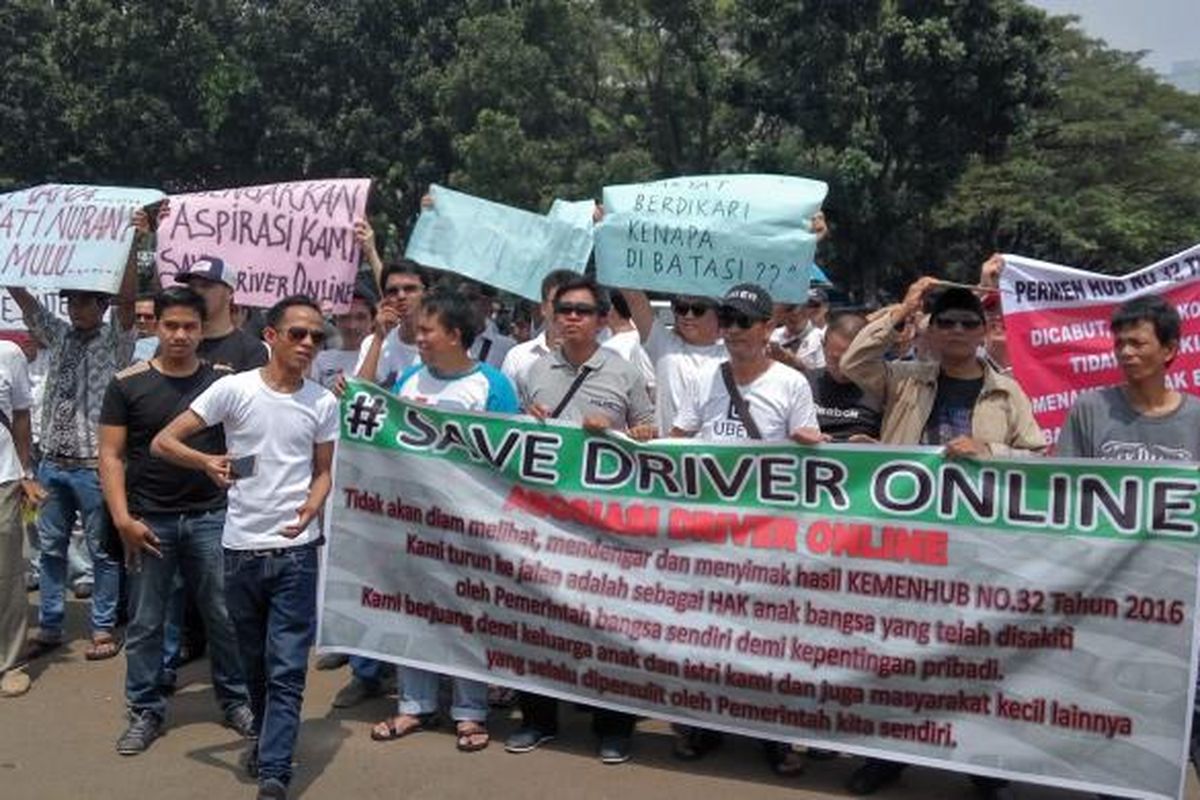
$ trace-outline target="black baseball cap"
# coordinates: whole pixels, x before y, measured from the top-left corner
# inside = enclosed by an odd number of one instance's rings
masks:
[[[936,318],[944,312],[952,310],[964,310],[974,313],[981,319],[985,317],[983,306],[980,300],[974,292],[962,287],[948,287],[933,297],[930,307],[930,318]]]
[[[764,320],[773,317],[773,302],[769,293],[761,287],[754,284],[745,283],[732,287],[724,296],[720,302],[720,308],[730,308],[751,318]]]

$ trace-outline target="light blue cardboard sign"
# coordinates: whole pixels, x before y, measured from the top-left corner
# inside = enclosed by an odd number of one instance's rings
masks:
[[[591,227],[514,208],[461,193],[434,184],[430,188],[433,206],[422,211],[408,243],[405,256],[421,264],[453,272],[535,301],[540,301],[540,287],[543,276],[556,269],[584,270],[591,250]]]
[[[595,250],[598,280],[605,285],[718,297],[735,285],[749,282],[765,288],[776,301],[804,302],[816,244],[810,221],[827,195],[826,183],[797,177],[755,174],[682,177],[648,183],[605,187],[603,194],[605,217],[595,232]]]
[[[131,219],[134,210],[162,199],[165,195],[159,190],[102,186],[47,184],[0,196],[0,284],[40,289],[75,289],[115,293],[119,290],[134,235]]]

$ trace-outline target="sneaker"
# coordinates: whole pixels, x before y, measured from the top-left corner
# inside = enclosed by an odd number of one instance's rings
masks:
[[[630,760],[631,754],[632,739],[628,736],[606,736],[601,738],[599,745],[599,757],[602,763],[609,765],[621,764]]]
[[[383,695],[383,688],[379,683],[363,681],[355,677],[336,694],[332,702],[332,708],[344,709],[353,707],[369,699]]]
[[[151,712],[132,712],[130,724],[118,741],[116,747],[117,752],[122,755],[137,755],[147,750],[154,740],[162,734],[162,722],[157,715]]]
[[[545,732],[532,727],[523,727],[509,736],[505,742],[504,748],[507,753],[521,754],[531,752],[540,746],[555,739],[555,734]]]
[[[13,698],[26,694],[31,686],[31,679],[23,669],[11,669],[0,675],[0,697]]]
[[[286,800],[287,796],[287,787],[283,782],[276,779],[271,778],[263,781],[259,784],[257,796],[258,800]]]
[[[237,706],[226,712],[224,722],[225,726],[235,731],[245,739],[257,739],[254,716],[249,707],[243,704]]]
[[[318,656],[315,661],[315,668],[322,671],[335,670],[345,666],[349,661],[349,656],[343,653],[325,653]]]

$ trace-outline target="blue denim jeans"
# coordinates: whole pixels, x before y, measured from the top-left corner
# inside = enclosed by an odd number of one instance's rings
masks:
[[[77,512],[81,518],[88,550],[92,558],[94,578],[91,605],[91,628],[93,633],[111,631],[116,625],[122,565],[106,551],[111,523],[103,503],[97,469],[65,468],[44,458],[39,466],[38,479],[49,495],[41,508],[38,520],[38,532],[40,556],[40,627],[44,638],[61,637],[64,621],[67,556],[72,529]]]
[[[389,665],[381,661],[361,656],[351,655],[348,660],[353,676],[362,682],[378,686],[382,683],[386,670]]]
[[[238,653],[233,626],[226,608],[221,540],[225,515],[224,509],[190,514],[148,515],[142,519],[159,540],[162,559],[143,553],[139,568],[130,571],[130,597],[131,615],[126,642],[127,665],[126,696],[129,707],[136,711],[150,711],[165,719],[166,701],[162,691],[164,634],[177,576],[181,572],[209,629],[212,678],[217,701],[225,713],[249,701]]]
[[[432,713],[438,709],[438,687],[440,676],[436,673],[410,667],[403,667],[401,673],[402,686],[398,709],[401,714],[415,715]],[[485,683],[452,676],[452,703],[450,711],[451,718],[456,722],[468,721],[485,722],[488,714],[487,687]]]
[[[308,653],[315,638],[318,556],[317,547],[308,545],[268,554],[226,549],[224,553],[226,602],[236,635],[258,734],[259,780],[276,779],[286,784],[290,781],[294,748],[299,729],[301,708],[306,678]]]

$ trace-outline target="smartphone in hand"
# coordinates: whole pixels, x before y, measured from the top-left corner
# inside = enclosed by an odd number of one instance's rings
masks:
[[[256,455],[246,455],[231,459],[229,479],[234,481],[245,478],[253,477],[256,473],[257,459]]]

